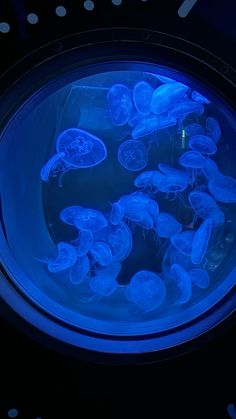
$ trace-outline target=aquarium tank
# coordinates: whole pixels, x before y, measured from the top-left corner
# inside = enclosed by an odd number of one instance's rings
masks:
[[[170,68],[138,62],[120,64],[117,68],[115,63],[90,68],[87,74],[73,74],[73,80],[61,77],[60,83],[50,83],[30,97],[17,109],[1,132],[0,154],[1,224],[0,252],[2,267],[16,288],[37,307],[52,319],[73,329],[74,337],[70,343],[83,348],[106,352],[137,352],[154,351],[177,345],[208,330],[210,326],[206,312],[216,306],[234,287],[236,280],[236,169],[235,158],[236,116],[228,103],[221,97],[201,82]],[[178,329],[193,322],[195,330],[185,335],[176,333]],[[170,330],[176,331],[165,340],[163,336]],[[97,335],[99,340],[89,343],[90,336]],[[119,338],[130,341],[120,347]],[[83,337],[76,338],[76,330],[82,331]],[[195,321],[201,317],[201,326]]]

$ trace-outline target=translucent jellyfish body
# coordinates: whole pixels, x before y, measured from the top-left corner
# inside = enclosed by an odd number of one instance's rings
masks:
[[[206,155],[212,155],[216,153],[217,152],[217,148],[214,142],[210,137],[203,135],[195,135],[189,139],[189,147],[194,151],[196,151]]]
[[[188,195],[189,202],[191,206],[195,212],[196,216],[197,216],[204,219],[209,218],[211,219],[214,226],[218,226],[224,223],[225,219],[225,217],[223,211],[219,209],[219,208],[214,198],[210,195],[204,192],[198,191],[193,191]]]
[[[64,223],[70,225],[74,225],[76,215],[79,214],[82,209],[82,207],[80,206],[71,206],[64,208],[60,213],[60,220]]]
[[[202,171],[208,181],[213,179],[219,175],[220,173],[219,169],[215,161],[209,158],[206,158],[204,166],[202,167]]]
[[[210,279],[208,274],[207,271],[201,268],[194,268],[189,271],[189,274],[193,283],[197,286],[202,289],[207,289],[210,283]]]
[[[53,259],[45,258],[41,260],[44,263],[46,263],[48,268],[49,272],[56,273],[64,271],[72,267],[76,263],[77,259],[77,254],[75,248],[71,245],[65,242],[59,242],[57,245],[57,255],[55,259]]]
[[[172,237],[171,238],[171,242],[176,249],[181,253],[187,256],[190,256],[192,251],[193,242],[195,234],[195,232],[191,230],[187,230],[187,231],[182,232]]]
[[[146,167],[148,159],[148,154],[146,149],[144,145],[141,141],[133,140],[128,140],[124,142],[119,146],[117,157],[118,157],[118,159],[119,163],[126,169],[130,171],[138,171],[143,169]]]
[[[58,153],[62,152],[65,153],[63,159],[70,167],[77,168],[86,168],[95,166],[99,164],[106,159],[107,155],[106,147],[102,140],[91,134],[85,131],[78,128],[69,128],[61,133],[58,137],[56,143],[56,149]]]
[[[134,87],[133,92],[133,101],[136,108],[139,113],[143,115],[146,115],[150,113],[150,106],[152,98],[153,93],[153,89],[150,84],[144,81],[142,81],[137,83]]]
[[[156,201],[150,198],[148,195],[141,192],[135,192],[131,194],[124,196],[118,201],[124,210],[124,217],[131,221],[135,222],[142,226],[147,225],[145,224],[151,225],[155,222],[156,218],[159,213],[159,207]],[[151,226],[148,228],[152,228]],[[148,227],[143,227],[146,228]]]
[[[192,245],[191,258],[192,263],[195,264],[200,264],[202,261],[206,253],[208,246],[208,245],[212,230],[212,220],[208,218],[202,224],[195,233]]]
[[[155,273],[147,270],[143,270],[136,273],[132,278],[126,289],[126,294],[127,300],[137,305],[142,311],[148,312],[156,309],[164,302],[166,295],[166,290],[165,285],[162,279]]]
[[[144,192],[151,194],[156,193],[158,190],[159,184],[165,177],[166,176],[159,171],[157,170],[152,170],[150,171],[145,171],[138,175],[134,181],[134,185],[138,188],[139,188]]]
[[[192,123],[186,126],[185,125],[184,131],[185,129],[185,134],[189,137],[191,137],[197,135],[203,135],[205,134],[205,130],[204,130],[203,126],[198,123]]]
[[[236,203],[236,180],[233,178],[229,176],[225,176],[221,174],[211,180],[208,184],[208,188],[210,192],[214,197],[217,200],[224,203]]]
[[[174,194],[182,192],[188,187],[188,183],[187,182],[183,177],[175,176],[171,175],[173,176],[167,176],[159,183],[158,188],[159,191],[167,194],[171,193],[170,194],[174,193]]]
[[[93,257],[100,265],[105,266],[111,264],[112,260],[112,252],[110,246],[106,243],[101,241],[97,241],[95,242],[94,242],[90,250],[90,253]]]
[[[75,246],[76,250],[78,256],[83,256],[87,254],[91,248],[93,244],[93,234],[91,230],[81,230],[77,239],[73,240],[72,244]]]
[[[208,117],[206,121],[206,132],[209,137],[213,139],[215,143],[219,143],[217,142],[220,140],[222,133],[221,135],[221,130],[220,126],[218,122],[215,118],[211,117]]]
[[[169,177],[173,177],[182,178],[183,180],[184,181],[188,183],[192,183],[192,181],[190,177],[188,172],[184,170],[173,167],[170,166],[164,163],[159,163],[158,166],[160,171],[164,174]]]
[[[107,225],[107,221],[105,217],[101,212],[94,209],[87,208],[83,208],[81,207],[77,212],[75,218],[74,223],[76,227],[80,230],[89,230],[93,232],[99,231]]]
[[[187,271],[179,264],[173,264],[171,267],[171,271],[173,278],[174,279],[176,283],[178,288],[179,294],[175,302],[177,304],[186,304],[191,299],[192,293],[192,286],[191,277]]]
[[[52,156],[48,161],[42,168],[40,174],[41,180],[46,182],[48,181],[50,177],[54,177],[61,171],[61,167],[64,156],[65,158],[65,154],[63,151]]]
[[[205,163],[205,158],[200,152],[196,151],[187,151],[181,155],[179,159],[179,163],[180,165],[189,169],[200,169],[204,167]]]
[[[199,103],[204,104],[209,104],[210,102],[207,98],[195,90],[193,90],[191,96],[193,100]]]
[[[94,277],[90,280],[89,285],[92,291],[96,294],[103,297],[108,297],[112,295],[117,289],[118,288],[118,284],[111,274],[99,274],[98,275]]]
[[[168,83],[163,85],[159,87],[154,91],[151,103],[151,111],[156,114],[158,115],[162,113],[167,111],[170,106],[172,105],[188,93],[189,89],[187,86],[181,83],[177,82],[173,83]]]
[[[94,234],[94,240],[98,241],[102,241],[108,244],[111,250],[112,254],[112,262],[120,262],[126,259],[131,252],[133,243],[131,230],[123,221],[118,225],[113,225],[110,223],[104,228]]]
[[[159,237],[164,238],[170,238],[178,234],[182,231],[182,225],[178,222],[174,216],[168,213],[162,212],[157,216],[157,218],[155,228],[156,231]]]
[[[174,105],[169,109],[169,113],[172,117],[177,118],[183,119],[188,115],[193,113],[199,116],[199,115],[203,114],[204,110],[204,108],[202,104],[189,100],[183,100],[185,101],[181,101]]]
[[[114,84],[110,89],[107,95],[107,100],[110,111],[113,124],[117,126],[122,126],[126,124],[130,118],[132,113],[133,106],[131,93],[127,86],[120,84]]]
[[[177,121],[174,117],[167,114],[159,115],[157,116],[152,114],[143,118],[137,123],[132,132],[132,137],[135,139],[145,136],[152,133],[153,132],[168,128],[172,126],[176,125]]]
[[[90,262],[87,256],[85,255],[82,256],[77,258],[76,264],[73,266],[70,272],[70,282],[75,285],[78,285],[85,281],[87,279],[90,269]]]
[[[110,215],[110,220],[111,224],[116,225],[120,224],[121,220],[122,221],[124,214],[124,210],[122,206],[117,202],[116,202],[112,204],[112,207]]]

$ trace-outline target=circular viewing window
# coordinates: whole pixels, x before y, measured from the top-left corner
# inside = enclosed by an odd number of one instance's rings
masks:
[[[127,60],[93,65],[61,76],[38,90],[15,111],[2,131],[0,149],[1,185],[1,220],[0,251],[5,277],[18,297],[27,301],[28,313],[16,301],[14,309],[45,332],[82,348],[105,352],[128,353],[147,352],[174,346],[208,330],[214,322],[208,320],[208,311],[212,311],[232,291],[236,277],[236,215],[235,114],[226,101],[210,88],[192,77],[168,67],[140,61]],[[31,310],[37,310],[44,320],[35,320]]]

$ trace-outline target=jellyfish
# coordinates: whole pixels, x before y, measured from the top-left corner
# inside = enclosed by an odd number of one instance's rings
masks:
[[[109,90],[107,97],[108,106],[110,110],[113,124],[117,126],[122,126],[127,123],[131,116],[133,107],[132,102],[132,98],[131,93],[127,86],[120,84],[114,84]]]
[[[161,86],[156,89],[153,94],[151,104],[151,111],[156,114],[158,115],[168,110],[170,106],[177,102],[180,99],[186,95],[189,91],[189,87],[181,83],[177,82],[173,83],[168,83]]]
[[[133,94],[133,101],[135,106],[137,110],[140,114],[146,115],[150,113],[150,106],[154,89],[152,88],[150,84],[144,81],[142,81],[137,83],[134,87]]]
[[[158,80],[162,82],[163,83],[175,83],[176,81],[174,79],[164,76],[152,73],[145,73],[145,75],[150,77],[151,79],[153,78]]]
[[[111,264],[112,260],[112,252],[110,246],[106,243],[102,241],[97,241],[95,242],[94,242],[90,250],[90,253],[93,257],[100,265],[105,266]]]
[[[119,163],[126,169],[130,171],[138,171],[143,169],[146,167],[148,159],[148,154],[146,149],[144,145],[141,141],[133,140],[127,140],[120,145],[118,151],[118,155],[117,153]]]
[[[122,222],[117,227],[107,232],[107,236],[106,237],[112,253],[112,260],[115,262],[120,262],[126,259],[129,255],[132,249],[133,242],[132,238],[132,234],[129,227],[124,223]]]
[[[176,249],[181,253],[184,255],[189,256],[191,255],[194,237],[195,236],[195,232],[191,230],[188,230],[171,237],[171,242]]]
[[[188,271],[194,266],[191,262],[189,255],[185,255],[177,250],[172,244],[171,241],[165,251],[162,261],[162,270],[165,275],[170,279],[171,279],[171,266],[174,264],[179,264],[184,267],[185,270]]]
[[[42,168],[40,172],[40,176],[42,181],[48,182],[48,181],[50,177],[54,177],[60,172],[62,163],[63,162],[63,158],[65,155],[64,151],[53,155],[48,161]]]
[[[122,221],[124,214],[124,210],[122,206],[117,202],[116,202],[112,204],[112,209],[110,215],[110,220],[111,224],[116,225],[120,224],[121,220]]]
[[[195,233],[192,245],[191,258],[192,263],[195,264],[200,264],[202,261],[205,255],[207,250],[210,237],[212,230],[212,220],[208,217],[201,225]]]
[[[179,296],[175,302],[177,304],[186,304],[191,298],[192,292],[192,288],[191,277],[187,271],[179,264],[173,264],[171,267],[171,272],[179,290]]]
[[[82,209],[82,207],[80,206],[71,206],[63,209],[60,213],[60,217],[61,221],[69,225],[74,225],[75,221],[75,218],[77,214],[79,214]]]
[[[109,265],[104,268],[98,267],[100,268],[95,268],[95,271],[96,275],[100,274],[104,275],[108,275],[113,277],[115,279],[117,278],[121,270],[122,266],[120,262],[116,262]]]
[[[132,137],[135,139],[148,135],[155,131],[168,128],[172,126],[176,125],[177,122],[175,118],[166,114],[156,116],[156,115],[151,114],[141,119],[137,124],[132,131]]]
[[[214,160],[210,159],[211,158],[206,158],[205,163],[202,169],[202,171],[208,181],[212,180],[213,179],[219,175],[220,173],[219,169],[217,165]]]
[[[185,125],[184,131],[185,129],[185,134],[189,137],[191,137],[195,135],[204,135],[205,133],[205,131],[203,127],[198,123],[192,123],[186,126]]]
[[[79,237],[72,241],[72,244],[75,246],[77,253],[78,256],[81,257],[87,254],[91,248],[93,244],[93,234],[91,230],[81,230],[79,233]]]
[[[134,185],[138,188],[139,188],[144,192],[150,194],[154,194],[158,191],[158,187],[161,181],[165,178],[164,174],[157,170],[152,170],[150,171],[145,171],[140,174],[136,177],[134,181]]]
[[[210,104],[210,102],[206,97],[202,95],[198,92],[194,90],[193,89],[191,96],[193,100],[199,103],[204,104]]]
[[[221,137],[221,129],[218,122],[215,118],[211,117],[208,117],[206,121],[206,131],[208,136],[217,144]]]
[[[139,111],[134,110],[132,113],[132,114],[128,122],[129,125],[134,128],[139,123],[142,118],[143,120],[143,115],[138,112]]]
[[[87,279],[90,268],[90,263],[88,257],[85,255],[82,256],[77,258],[76,264],[73,266],[70,272],[70,282],[75,285],[78,285],[85,281]]]
[[[158,166],[159,170],[167,176],[181,178],[186,182],[191,184],[192,182],[192,181],[188,173],[184,170],[172,167],[164,163],[159,163]]]
[[[216,153],[217,152],[217,148],[214,142],[210,137],[203,135],[196,135],[192,137],[191,137],[189,141],[189,146],[191,150],[199,152],[203,154],[210,155],[212,155]]]
[[[158,308],[164,301],[166,297],[166,288],[164,283],[160,276],[153,272],[145,270],[141,270],[135,274],[131,279],[130,283],[126,286],[126,296],[127,300],[135,304],[142,310],[146,312],[152,311]]]
[[[188,184],[186,180],[181,177],[175,176],[167,176],[159,183],[158,188],[159,191],[167,194],[167,197],[173,194],[174,194],[174,198],[178,195],[176,194],[183,192],[188,186]]]
[[[58,153],[63,152],[65,153],[63,160],[68,164],[70,168],[86,168],[95,166],[101,163],[107,156],[107,152],[105,144],[100,139],[88,132],[77,128],[69,128],[62,132],[58,137],[56,143],[56,149]]]
[[[210,281],[209,275],[208,275],[207,271],[201,268],[194,268],[189,271],[189,274],[193,283],[200,288],[204,289],[208,288]]]
[[[155,230],[160,238],[170,238],[178,234],[182,231],[182,225],[177,221],[175,217],[170,214],[165,212],[161,212],[157,217],[156,225],[155,226]]]
[[[205,158],[202,154],[197,151],[187,151],[180,156],[179,160],[179,164],[187,169],[188,172],[191,177],[193,183],[195,181],[198,174],[198,170],[203,168],[205,164]]]
[[[177,119],[177,118],[181,118],[182,121],[188,115],[193,113],[199,116],[204,113],[204,107],[202,104],[189,100],[185,100],[177,103],[172,106],[169,110],[169,115]]]
[[[202,218],[208,218],[209,215],[213,209],[217,208],[217,204],[214,198],[210,195],[204,192],[196,190],[193,191],[189,193],[188,199],[191,207],[195,212],[196,215]]]
[[[75,226],[80,230],[90,230],[91,232],[95,232],[100,230],[106,226],[107,225],[107,221],[103,214],[101,212],[94,209],[80,207],[76,214],[74,221]]]
[[[92,291],[96,294],[103,297],[108,297],[112,295],[116,291],[118,287],[118,283],[117,282],[113,277],[112,275],[108,274],[98,274],[98,275],[94,277],[90,280],[89,285]]]
[[[210,192],[214,197],[217,200],[224,203],[236,203],[236,180],[230,176],[226,176],[219,174],[219,175],[211,180],[208,184],[208,188]]]
[[[131,194],[121,197],[118,202],[123,206],[124,210],[124,217],[132,221],[136,222],[140,222],[149,214],[154,222],[159,212],[159,208],[157,202],[149,197],[148,195],[142,192],[135,192]]]
[[[49,272],[56,273],[67,270],[68,269],[72,267],[76,263],[77,259],[77,254],[75,248],[71,245],[65,242],[59,242],[57,245],[57,255],[55,259],[43,258],[45,259],[38,260],[40,261],[47,264]]]

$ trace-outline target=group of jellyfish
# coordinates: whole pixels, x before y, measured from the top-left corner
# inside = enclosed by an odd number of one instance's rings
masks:
[[[122,268],[122,262],[128,257],[133,247],[132,226],[142,228],[144,232],[154,231],[157,237],[169,242],[171,249],[171,263],[168,274],[176,288],[175,304],[183,305],[191,301],[193,286],[204,290],[210,286],[210,279],[203,263],[206,256],[213,231],[225,223],[225,215],[218,203],[236,203],[236,180],[221,173],[217,164],[213,158],[217,151],[217,145],[221,138],[221,129],[217,120],[211,116],[206,119],[204,126],[197,121],[184,126],[185,119],[190,115],[201,116],[210,102],[206,97],[185,85],[172,79],[152,74],[152,76],[158,78],[163,84],[154,89],[147,81],[138,81],[132,89],[123,84],[114,84],[107,93],[107,108],[114,126],[123,126],[127,124],[131,127],[131,137],[120,144],[117,151],[117,160],[124,170],[132,172],[140,172],[134,180],[135,191],[114,201],[108,214],[92,208],[87,208],[77,205],[66,207],[60,213],[60,220],[77,231],[77,238],[69,242],[58,242],[57,247],[57,254],[54,259],[42,258],[49,271],[53,273],[67,271],[70,282],[76,286],[86,282],[94,295],[101,297],[109,297],[123,286],[126,300],[145,312],[155,310],[166,300],[167,286],[164,274],[143,269],[134,274],[127,285],[120,285],[118,278]],[[101,139],[90,133],[79,128],[72,127],[60,133],[56,141],[56,152],[43,167],[40,174],[42,180],[46,181],[60,173],[75,169],[83,169],[98,165],[108,157],[106,146]],[[148,141],[150,134],[176,126],[176,131],[184,133],[187,139],[187,150],[178,156],[178,164],[174,167],[164,162],[157,162],[153,170],[144,170],[148,163],[149,153]],[[193,210],[193,220],[190,226],[183,226],[172,213],[159,210],[158,197],[163,194],[170,199],[174,199],[184,192],[187,196],[187,206]],[[182,262],[187,259],[188,263]]]

